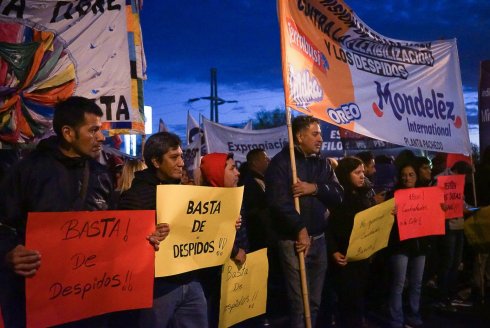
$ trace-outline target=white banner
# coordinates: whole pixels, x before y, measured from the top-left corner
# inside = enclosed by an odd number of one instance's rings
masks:
[[[138,12],[131,10],[131,3],[127,8],[125,0],[99,1],[90,0],[70,1],[16,1],[11,0],[0,2],[0,26],[3,31],[0,35],[0,41],[6,42],[0,46],[0,55],[8,64],[8,69],[1,72],[0,81],[16,89],[16,93],[3,93],[0,99],[0,109],[10,110],[23,105],[26,116],[11,124],[22,129],[21,133],[30,138],[27,128],[21,124],[26,120],[35,136],[38,126],[31,121],[40,122],[45,116],[50,117],[46,107],[50,107],[60,100],[72,95],[77,95],[96,100],[103,111],[104,129],[125,129],[143,133],[144,129],[143,115],[139,111],[139,105],[143,111],[142,100],[138,99],[138,86],[132,86],[132,78],[143,77],[139,66],[143,64]],[[19,74],[17,64],[21,61],[25,63],[24,74]],[[17,96],[20,92],[23,101],[17,106]],[[138,62],[132,73],[130,62]],[[132,42],[127,42],[129,33]],[[15,57],[17,61],[9,60]]]
[[[228,127],[215,123],[203,118],[204,134],[208,153],[218,152],[223,153],[233,153],[235,161],[240,164],[246,161],[246,156],[249,151],[253,149],[263,149],[271,158],[280,151],[288,140],[287,131],[287,127],[285,126],[270,129],[256,130],[247,130]]]
[[[456,40],[449,40],[418,42],[392,39],[381,35],[371,29],[341,0],[277,0],[281,34],[283,73],[286,105],[296,110],[366,136],[400,145],[441,152],[470,154],[471,150],[463,94]]]

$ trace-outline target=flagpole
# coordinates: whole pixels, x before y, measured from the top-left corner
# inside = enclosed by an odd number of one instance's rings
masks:
[[[281,46],[281,58],[283,74],[284,90],[286,113],[286,122],[288,131],[289,147],[293,184],[297,183],[297,177],[296,164],[294,152],[294,142],[291,124],[291,110],[287,104],[287,84],[284,78],[284,72],[287,66],[284,45],[285,41],[284,28],[283,24],[285,24],[284,9],[284,4],[283,0],[277,0],[277,6],[280,30]],[[307,281],[306,282],[305,252],[298,252],[299,270],[304,311],[305,328],[312,328]],[[294,197],[294,203],[296,211],[300,213],[299,197]]]
[[[304,312],[305,322],[306,328],[311,328],[311,316],[310,311],[308,289],[306,277],[305,258],[305,254],[303,251],[298,253],[299,266],[300,274],[302,295],[304,308]],[[291,112],[288,106],[286,106],[286,122],[288,131],[289,147],[293,184],[296,184],[298,182],[296,164],[294,152],[294,145],[291,122]],[[297,195],[294,199],[294,205],[297,212],[300,213],[299,197]]]

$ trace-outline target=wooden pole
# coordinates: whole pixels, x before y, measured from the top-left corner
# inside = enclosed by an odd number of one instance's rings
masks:
[[[308,289],[306,277],[305,258],[305,253],[301,251],[298,255],[299,265],[301,284],[302,295],[303,299],[304,311],[305,324],[306,328],[311,328],[311,315],[310,311]],[[297,183],[297,174],[295,158],[294,151],[294,141],[292,132],[291,121],[291,113],[290,109],[286,105],[286,117],[288,133],[289,145],[290,157],[292,173],[293,184]],[[296,211],[300,213],[299,197],[294,197],[294,203]]]

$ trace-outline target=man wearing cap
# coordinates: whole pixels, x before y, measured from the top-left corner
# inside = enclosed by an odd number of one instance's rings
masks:
[[[343,197],[343,190],[336,177],[327,159],[319,154],[323,142],[318,119],[308,116],[297,116],[292,123],[292,128],[294,143],[294,152],[297,170],[298,183],[293,184],[289,146],[284,147],[272,160],[267,170],[265,179],[266,195],[273,221],[273,226],[279,237],[278,247],[281,264],[285,278],[291,313],[291,327],[301,327],[305,326],[299,267],[298,253],[302,252],[306,254],[305,260],[311,315],[312,327],[315,327],[316,319],[320,304],[327,263],[326,243],[324,233],[326,226],[328,214],[328,208],[340,204]],[[296,211],[294,204],[294,197],[299,197],[300,213]]]

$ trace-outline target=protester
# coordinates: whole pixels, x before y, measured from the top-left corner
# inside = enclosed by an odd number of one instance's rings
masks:
[[[239,176],[232,153],[228,154],[218,153],[212,153],[204,156],[201,161],[202,184],[206,186],[219,187],[237,187]],[[240,229],[238,230],[232,252],[230,257],[240,264],[244,264],[246,257],[246,252],[249,247],[246,232],[246,223],[245,218],[242,218],[242,224]]]
[[[141,327],[163,327],[176,326],[201,328],[207,326],[208,322],[206,307],[206,302],[201,285],[198,281],[196,272],[192,271],[168,277],[154,279],[153,304],[152,308],[139,310],[133,313],[136,318],[129,316],[126,324],[130,325],[131,319],[138,320]],[[177,135],[166,132],[161,132],[151,135],[146,142],[143,155],[148,168],[135,173],[135,177],[129,190],[122,193],[118,209],[131,210],[156,210],[156,194],[157,186],[163,184],[180,184],[184,163],[182,155],[181,142]],[[154,235],[150,237],[157,250],[160,243],[170,232],[169,224],[162,223],[157,225],[157,229]]]
[[[113,183],[106,168],[95,160],[100,154],[104,137],[101,130],[101,119],[103,112],[93,101],[82,97],[71,97],[55,105],[53,128],[56,135],[40,141],[35,150],[11,169],[0,187],[3,193],[0,199],[0,288],[0,301],[6,327],[24,327],[26,323],[25,310],[25,278],[34,277],[42,265],[42,255],[37,250],[27,249],[25,245],[27,212],[53,212],[99,210],[111,209],[110,198],[113,188]],[[103,326],[107,319],[102,316],[79,321],[73,325],[79,327]]]
[[[239,178],[239,173],[237,169],[233,158],[233,154],[216,153],[212,153],[204,156],[201,161],[202,184],[206,186],[231,188],[232,187],[237,187]],[[201,278],[207,300],[208,307],[209,327],[218,327],[221,282],[221,267],[214,267],[201,270]],[[249,249],[247,236],[246,221],[245,217],[242,217],[242,224],[237,233],[230,257],[239,265],[245,264],[246,259],[246,253]],[[244,212],[242,207],[241,213]]]
[[[364,301],[369,271],[369,259],[352,262],[347,262],[346,255],[350,237],[354,224],[354,218],[357,213],[375,205],[374,192],[366,183],[364,175],[364,166],[362,161],[355,157],[345,157],[339,161],[339,164],[335,171],[340,183],[344,189],[344,200],[341,205],[333,209],[329,221],[327,232],[327,250],[335,265],[332,269],[339,305],[340,327],[363,327],[365,323],[364,312]]]
[[[365,176],[366,177],[371,180],[374,181],[375,174],[376,172],[375,159],[374,154],[370,151],[364,151],[356,154],[355,157],[356,157],[362,160],[363,164],[364,164]]]
[[[298,253],[305,253],[306,272],[311,314],[312,328],[315,325],[321,298],[327,264],[326,244],[324,234],[326,226],[326,217],[327,207],[335,206],[341,203],[343,195],[343,191],[328,161],[319,155],[322,144],[321,130],[318,119],[308,116],[297,116],[292,123],[292,131],[294,142],[294,150],[298,179],[297,183],[293,184],[289,147],[287,146],[273,158],[266,173],[266,197],[272,214],[274,229],[280,239],[278,243],[280,258],[287,286],[288,299],[290,306],[290,323],[292,327],[303,327],[305,323],[299,267]],[[294,207],[294,197],[299,197],[300,213]]]
[[[425,256],[428,246],[428,242],[426,237],[408,239],[400,241],[398,226],[398,219],[395,215],[395,221],[391,232],[388,246],[388,250],[390,254],[390,265],[392,276],[389,303],[390,323],[391,327],[404,327],[404,323],[413,327],[421,326],[423,323],[420,311],[420,304],[422,281],[425,264]],[[394,190],[400,189],[415,188],[417,181],[417,175],[415,167],[410,161],[404,161],[399,170],[398,179],[398,183]],[[408,308],[408,315],[404,318],[402,297],[406,279],[409,283]]]
[[[194,185],[194,180],[185,167],[184,168],[182,172],[181,184],[186,185]]]
[[[119,189],[121,193],[126,191],[126,190],[130,189],[133,179],[134,181],[135,172],[141,171],[147,168],[147,166],[143,160],[139,159],[128,159],[123,166],[120,184],[120,188]]]
[[[439,302],[435,306],[442,310],[454,311],[453,306],[471,306],[471,303],[461,299],[457,296],[458,288],[458,275],[459,267],[462,261],[465,238],[464,235],[464,217],[445,220],[445,225],[446,233],[438,238],[439,263],[438,278]],[[450,168],[448,168],[437,176],[442,176],[460,174],[470,176],[473,171],[471,165],[463,161],[458,161]],[[468,214],[465,204],[464,214]]]
[[[490,295],[490,258],[488,252],[476,251],[473,268],[472,291],[473,298],[480,302],[484,302],[485,298],[483,297]],[[479,207],[483,207],[490,206],[490,146],[487,146],[483,153],[480,164],[477,169],[475,178],[476,184],[476,190]]]
[[[243,178],[244,191],[243,202],[243,206],[247,220],[247,235],[250,246],[250,250],[253,251],[267,247],[271,241],[271,234],[270,215],[265,196],[265,187],[264,176],[269,164],[270,160],[265,151],[260,149],[255,149],[248,152],[247,157],[247,165],[248,169]]]
[[[374,154],[370,151],[362,151],[364,152],[356,153],[355,157],[359,158],[363,163],[365,170],[365,182],[367,186],[373,190],[373,194],[377,205],[381,203],[385,200],[386,190],[381,189],[375,194],[375,187],[374,183],[376,178],[376,164]]]

